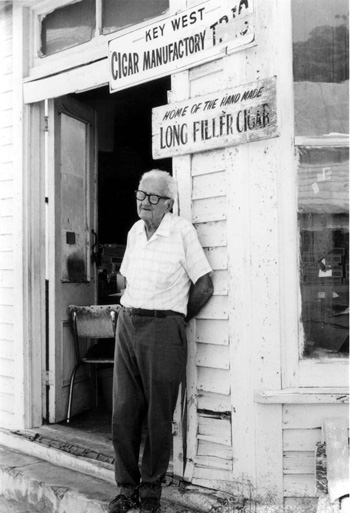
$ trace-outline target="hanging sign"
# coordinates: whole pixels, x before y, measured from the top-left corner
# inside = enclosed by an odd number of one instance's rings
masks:
[[[242,49],[253,43],[255,39],[255,13],[253,0],[208,0],[196,6],[159,19],[154,23],[132,30],[109,41],[108,56],[110,92],[114,92],[137,84],[142,83],[208,62],[222,55]]]
[[[270,138],[278,136],[276,105],[276,76],[267,79],[218,92],[202,97],[197,97],[177,103],[166,105],[152,109],[152,142],[153,158],[156,159],[197,152]]]

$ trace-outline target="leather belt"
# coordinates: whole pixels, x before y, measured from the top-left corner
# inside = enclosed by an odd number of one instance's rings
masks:
[[[123,310],[131,315],[135,315],[151,317],[158,318],[164,318],[168,316],[174,315],[178,315],[184,317],[185,317],[183,313],[178,312],[170,310],[152,310],[140,308],[135,308],[127,307],[123,306],[122,308]]]

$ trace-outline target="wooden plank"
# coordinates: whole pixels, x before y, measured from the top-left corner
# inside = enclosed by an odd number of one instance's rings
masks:
[[[4,92],[1,93],[0,98],[0,112],[2,112],[12,108],[13,102],[13,93],[11,89],[10,91]]]
[[[13,137],[12,131],[12,127],[0,127],[0,146],[4,146],[12,143]]]
[[[9,180],[4,180],[0,182],[1,187],[0,188],[0,199],[12,199],[14,194],[14,181],[11,179],[7,179]]]
[[[297,475],[292,474],[284,476],[284,497],[316,497],[315,474],[303,474]]]
[[[2,58],[2,74],[6,75],[11,73],[13,69],[13,58],[10,54],[9,56],[5,57]]]
[[[7,270],[11,269],[12,271],[14,268],[14,252],[12,251],[0,251],[0,269]],[[1,205],[1,200],[0,202],[0,207]]]
[[[2,393],[9,394],[14,394],[14,377],[10,377],[0,376],[0,389]]]
[[[228,470],[221,470],[195,466],[194,473],[194,479],[200,480],[205,479],[209,480],[211,483],[213,480],[226,481],[232,481],[232,472]],[[232,488],[232,483],[231,486]]]
[[[305,429],[322,428],[324,418],[333,417],[348,417],[348,405],[344,404],[334,404],[328,405],[318,404],[316,405],[288,405],[283,407],[283,424],[284,428],[293,429]]]
[[[232,460],[223,459],[219,457],[213,456],[203,455],[205,456],[196,456],[195,459],[195,465],[200,467],[213,469],[217,469],[232,470],[233,467]]]
[[[3,325],[1,326],[0,347],[0,359],[4,359],[13,360],[14,356],[14,347],[13,340],[10,339],[10,337],[6,338],[6,331],[4,335],[4,326],[13,326],[11,325]],[[10,331],[13,332],[13,330]]]
[[[8,162],[10,163],[3,163],[0,169],[0,182],[9,181],[9,180],[13,180],[14,176],[13,175],[13,162]]]
[[[200,390],[228,395],[230,392],[230,372],[226,370],[213,369],[197,367],[197,389]]]
[[[196,329],[195,338],[196,342],[223,345],[228,345],[229,341],[229,325],[227,320],[216,320],[196,319]]]
[[[14,413],[15,398],[13,394],[9,394],[1,392],[0,393],[0,412],[6,411],[7,412]]]
[[[192,200],[196,200],[217,197],[226,195],[226,171],[218,171],[218,172],[209,174],[194,176],[193,179],[193,183]]]
[[[12,308],[15,304],[15,288],[13,287],[7,287],[9,288],[4,287],[0,288],[0,303],[1,305],[12,306]]]
[[[284,474],[315,474],[315,458],[314,451],[288,451],[284,453],[283,460],[283,468]]]
[[[12,38],[6,39],[4,37],[3,31],[1,34],[0,57],[1,60],[2,58],[12,56],[13,52],[12,51]]]
[[[3,198],[5,199],[0,199],[0,217],[3,217],[13,215],[13,198]],[[0,188],[1,186],[1,181],[0,183]]]
[[[221,58],[210,63],[195,67],[190,70],[190,74],[191,88],[192,96],[198,96],[206,94],[212,92],[218,91],[222,89],[223,71],[223,63]]]
[[[208,442],[204,440],[199,440],[198,442],[197,455],[206,457],[210,456],[228,460],[233,460],[232,452],[232,448],[225,445],[216,443]]]
[[[12,359],[1,359],[0,362],[0,376],[7,377],[14,377],[14,360]]]
[[[14,287],[14,278],[15,280],[14,271],[12,270],[4,270],[0,269],[0,287],[6,288],[10,288]],[[0,318],[8,313],[10,316],[10,312],[6,312],[4,313],[0,311]],[[8,317],[9,322],[10,321],[12,320],[12,316]]]
[[[213,270],[219,270],[228,268],[228,258],[227,247],[209,247],[204,249],[205,253],[209,263]]]
[[[255,393],[255,401],[262,403],[271,404],[329,404],[333,403],[338,404],[349,402],[349,395],[348,390],[344,388],[332,389],[315,389],[302,388],[298,389],[272,390],[257,390]]]
[[[216,412],[231,412],[231,400],[230,395],[218,394],[205,391],[200,391],[197,395],[197,399],[198,403],[197,404],[199,410],[208,410]]]
[[[217,442],[226,445],[232,439],[231,432],[231,424],[230,419],[224,415],[220,419],[218,415],[207,415],[199,413],[198,416],[198,435],[204,435],[212,437],[216,437]]]
[[[315,450],[316,444],[318,442],[321,440],[321,428],[316,428],[312,429],[283,429],[283,451],[311,451]]]
[[[338,359],[335,361],[327,358],[325,359],[304,359],[300,361],[299,368],[299,385],[302,387],[315,387],[318,383],[323,387],[345,387],[349,388],[349,359]]]
[[[328,418],[324,419],[324,428],[326,445],[327,463],[327,469],[328,489],[330,497],[332,503],[339,498],[349,494],[350,485],[349,478],[349,456],[348,433],[348,416],[345,418]]]
[[[89,89],[103,86],[108,84],[108,70],[107,59],[102,59],[96,62],[52,76],[35,81],[23,83],[24,103],[31,103],[37,102],[47,98],[56,98],[73,92],[77,93]]]
[[[5,164],[13,162],[14,152],[14,148],[12,144],[9,144],[5,146],[2,146],[0,154],[0,162],[1,164]],[[2,113],[0,113],[0,118],[2,115]]]
[[[226,159],[224,150],[218,150],[216,151],[200,153],[193,154],[192,159],[192,177],[197,176],[220,172],[224,172],[226,167]]]
[[[8,234],[12,234],[14,230],[14,221],[13,217],[9,215],[10,216],[2,217],[1,216],[0,230],[0,234],[3,235]]]
[[[228,346],[221,346],[209,344],[197,344],[196,348],[197,348],[195,360],[196,365],[200,367],[204,367],[220,369],[224,369],[228,370],[230,368],[229,351]]]
[[[228,313],[229,309],[228,298],[227,296],[212,296],[196,316],[196,319],[228,319],[229,315]]]
[[[237,494],[242,494],[242,487],[240,482],[234,482],[232,476],[232,472],[227,478],[227,480],[220,480],[212,479],[208,478],[208,479],[202,477],[198,478],[194,477],[192,480],[192,485],[197,485],[204,488],[212,489],[226,493],[232,495],[237,489]],[[205,501],[205,507],[207,507],[207,503]]]
[[[316,513],[318,505],[318,497],[300,498],[293,497],[289,497],[284,500],[285,511],[292,513],[294,512],[297,513]]]
[[[13,249],[13,236],[12,234],[10,235],[0,235],[0,251],[9,251]],[[1,284],[0,286],[1,288]]]
[[[3,112],[1,112],[0,121],[0,127],[11,127],[13,124],[13,111],[14,110],[10,109]]]
[[[212,277],[214,289],[214,291],[213,295],[228,295],[229,275],[227,270],[220,270],[216,271],[215,271]]]
[[[14,325],[15,324],[11,323],[2,322],[1,325],[1,332],[0,341],[2,345],[4,341],[9,341],[13,349],[14,331]],[[6,352],[8,348],[5,348],[5,353],[2,357],[4,358],[11,359],[13,358],[13,352],[6,356]],[[4,292],[4,289],[0,289],[1,296]]]
[[[12,74],[7,74],[9,75],[2,76],[2,79],[0,83],[0,93],[7,92],[11,90],[12,90],[12,85],[13,81]]]
[[[227,207],[226,202],[226,196],[221,197],[209,198],[195,200],[193,203],[192,216],[192,222],[196,223],[212,221],[220,221],[226,219],[226,211]]]

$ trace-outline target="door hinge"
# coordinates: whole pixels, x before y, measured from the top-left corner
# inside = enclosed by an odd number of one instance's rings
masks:
[[[51,371],[44,371],[43,374],[43,379],[44,385],[49,386],[50,386],[54,385],[54,381],[53,372]]]
[[[49,120],[48,116],[44,116],[44,132],[48,132],[49,131],[48,128],[48,124]]]

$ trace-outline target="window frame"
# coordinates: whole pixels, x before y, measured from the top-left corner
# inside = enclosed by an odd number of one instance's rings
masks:
[[[316,148],[327,147],[349,147],[349,134],[340,134],[328,137],[326,141],[316,136],[296,136],[294,124],[294,92],[293,88],[294,80],[293,72],[292,5],[290,0],[290,55],[289,60],[292,97],[292,101],[290,106],[292,110],[290,119],[292,124],[294,156],[289,162],[293,162],[293,171],[289,184],[295,192],[293,202],[289,193],[289,201],[292,205],[288,208],[287,225],[280,227],[283,231],[287,226],[287,234],[294,227],[293,243],[295,248],[295,254],[292,263],[291,256],[287,254],[292,240],[285,233],[280,237],[284,246],[282,250],[285,271],[288,268],[295,279],[295,283],[291,291],[285,283],[281,308],[287,310],[288,314],[282,317],[284,321],[283,332],[282,336],[286,338],[283,347],[283,363],[282,388],[319,388],[323,387],[348,388],[349,382],[349,357],[338,357],[302,358],[301,353],[302,340],[304,336],[301,315],[301,306],[300,265],[299,259],[300,247],[299,227],[297,219],[298,189],[298,150],[299,146]],[[292,297],[294,301],[293,309],[289,305]],[[284,200],[288,198],[288,193],[284,191]],[[282,188],[289,187],[285,183]],[[283,200],[280,205],[286,205]],[[292,214],[295,219],[290,219]]]
[[[24,82],[38,79],[99,60],[107,59],[107,54],[108,42],[118,36],[122,36],[130,31],[130,26],[112,33],[106,34],[102,34],[102,0],[95,0],[96,12],[96,23],[95,36],[89,41],[61,51],[54,54],[42,57],[39,56],[41,45],[41,17],[48,14],[57,8],[65,7],[75,1],[67,0],[63,2],[59,0],[45,0],[32,5],[30,9],[30,47],[29,66],[28,75],[25,77]],[[175,10],[170,0],[169,5],[169,10],[161,15],[137,24],[137,28],[141,29],[148,26],[150,22],[155,23],[160,22]]]

